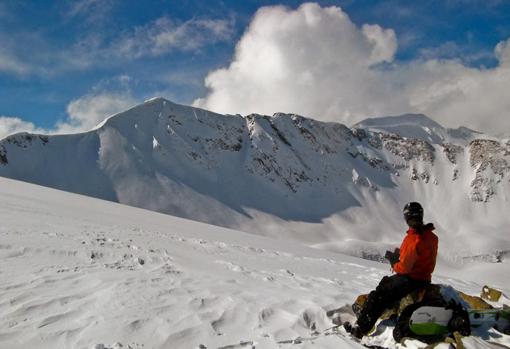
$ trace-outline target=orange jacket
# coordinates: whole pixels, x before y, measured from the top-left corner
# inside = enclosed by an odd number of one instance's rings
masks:
[[[419,232],[415,229],[409,228],[400,248],[400,261],[393,265],[393,270],[398,274],[405,274],[416,280],[422,280],[431,281],[431,275],[435,267],[438,247],[438,238],[432,231],[435,227],[429,223]]]

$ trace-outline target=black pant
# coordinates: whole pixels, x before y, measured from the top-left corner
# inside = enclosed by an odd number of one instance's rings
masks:
[[[361,311],[357,321],[359,328],[363,334],[367,334],[373,327],[379,318],[385,310],[410,293],[429,284],[429,281],[414,280],[406,275],[395,274],[395,275],[383,277],[376,289],[370,292],[366,302]]]

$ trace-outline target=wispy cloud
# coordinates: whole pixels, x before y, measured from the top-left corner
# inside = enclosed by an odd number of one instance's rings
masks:
[[[234,21],[223,19],[193,19],[183,22],[174,21],[167,17],[162,17],[146,25],[134,27],[129,31],[112,38],[106,37],[98,33],[91,33],[73,45],[73,47],[62,55],[70,66],[77,68],[86,68],[92,66],[105,66],[115,63],[134,61],[149,57],[159,57],[176,52],[198,52],[204,48],[218,43],[230,40],[234,30]]]
[[[505,0],[446,0],[445,2],[448,6],[453,7],[475,6],[479,6],[485,8],[485,9],[490,8],[494,8],[499,6],[505,2]]]
[[[101,20],[108,18],[110,12],[113,8],[116,0],[72,0],[68,2],[68,6],[64,10],[63,15],[66,20],[83,19],[90,24],[91,23],[96,23]]]
[[[69,70],[70,66],[64,50],[58,49],[54,47],[48,42],[38,32],[18,32],[10,34],[0,32],[0,72],[25,77],[34,75],[41,76],[50,76],[59,71],[64,72]]]
[[[7,52],[0,51],[0,72],[9,73],[13,73],[17,75],[29,75],[32,71],[32,67],[28,64],[26,64],[20,60],[16,57],[11,55],[11,53]]]
[[[205,47],[230,40],[234,30],[234,21],[229,19],[192,19],[180,23],[165,16],[143,26],[138,26],[116,35],[106,35],[99,31],[91,30],[79,39],[65,47],[58,47],[44,38],[41,33],[25,33],[21,32],[10,34],[0,32],[0,43],[2,47],[0,54],[0,72],[5,72],[17,75],[37,75],[42,76],[58,74],[70,71],[101,67],[118,66],[126,62],[133,61],[149,57],[160,57],[176,52],[199,52]],[[105,6],[102,1],[90,0],[84,0],[75,4],[69,15],[77,16],[90,12],[94,13],[96,6]]]
[[[418,52],[417,57],[427,60],[439,59],[440,60],[448,59],[453,60],[457,60],[466,64],[475,64],[481,61],[486,61],[494,58],[494,52],[487,50],[477,49],[479,50],[474,51],[468,47],[459,45],[451,40],[434,47],[428,47],[419,49]]]
[[[167,17],[162,17],[147,25],[135,28],[132,32],[125,35],[114,42],[106,48],[106,53],[108,54],[135,59],[146,56],[158,56],[166,54],[173,51],[193,51],[222,41],[226,41],[231,38],[233,31],[233,21],[221,19],[216,20],[210,19],[193,19],[179,23]]]
[[[167,73],[161,75],[158,79],[164,83],[170,85],[186,86],[199,88],[203,88],[203,79],[202,72],[194,70],[193,71],[187,70],[180,70],[178,71],[171,71]]]

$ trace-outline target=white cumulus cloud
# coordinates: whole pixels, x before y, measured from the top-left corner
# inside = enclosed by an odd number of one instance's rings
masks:
[[[6,137],[9,135],[21,132],[40,133],[45,133],[45,131],[36,127],[33,123],[25,121],[18,117],[6,116],[0,116],[0,140]]]
[[[66,109],[67,117],[63,120],[58,122],[52,127],[45,129],[37,127],[33,122],[26,121],[19,117],[5,116],[0,116],[0,139],[12,134],[20,132],[38,133],[45,134],[63,134],[85,132],[91,130],[110,116],[124,111],[138,104],[140,100],[133,96],[130,87],[132,81],[130,77],[126,75],[122,75],[110,79],[106,79],[99,82],[92,88],[90,92],[69,102]]]
[[[393,60],[397,47],[397,43],[396,36],[394,31],[390,29],[384,29],[377,25],[371,25],[365,24],[362,28],[363,33],[367,39],[373,46],[371,54],[371,61],[375,63],[382,62],[382,61],[389,62]]]
[[[495,54],[499,61],[501,66],[510,67],[510,37],[508,40],[498,43],[498,44],[495,49]]]
[[[492,69],[467,67],[458,60],[417,59],[406,63],[395,62],[394,57],[397,50],[397,38],[392,28],[384,28],[376,24],[366,24],[359,27],[338,7],[322,7],[314,3],[307,3],[294,10],[280,6],[260,8],[237,45],[233,59],[229,66],[209,73],[205,81],[208,93],[204,98],[195,100],[194,105],[224,113],[248,113],[255,112],[269,114],[280,111],[297,113],[323,120],[334,121],[351,124],[368,116],[394,115],[412,112],[424,113],[447,126],[456,127],[461,125],[494,133],[510,129],[510,99],[505,96],[510,88],[510,41],[500,43],[495,49],[500,64]]]
[[[15,133],[24,132],[46,134],[63,134],[85,132],[92,129],[110,116],[124,111],[140,102],[128,93],[102,91],[104,92],[94,92],[75,99],[70,102],[67,107],[67,118],[63,121],[59,122],[52,128],[46,129],[38,128],[34,123],[26,121],[18,117],[6,116],[0,116],[0,140]]]
[[[316,4],[307,3],[294,10],[279,6],[261,8],[236,47],[235,57],[229,67],[211,72],[206,79],[206,85],[211,91],[204,99],[195,101],[196,105],[222,112],[237,113],[248,113],[252,112],[271,113],[279,111],[294,112],[321,119],[345,119],[355,115],[372,114],[382,107],[379,97],[380,92],[376,85],[384,84],[374,66],[392,60],[397,46],[395,33],[390,29],[385,29],[375,25],[368,25],[360,30],[339,7],[323,8]]]
[[[67,108],[68,120],[58,123],[56,133],[70,133],[86,131],[92,129],[108,117],[115,114],[123,111],[137,104],[137,100],[129,93],[104,91],[102,92],[94,92],[73,100],[68,104]]]

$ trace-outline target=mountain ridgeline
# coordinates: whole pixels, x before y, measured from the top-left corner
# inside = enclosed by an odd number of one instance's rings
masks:
[[[296,239],[317,247],[370,257],[402,238],[404,227],[400,210],[407,201],[421,201],[425,208],[427,218],[435,223],[445,248],[442,256],[453,259],[478,258],[497,261],[509,254],[510,244],[508,239],[510,199],[510,141],[492,138],[466,128],[447,129],[423,115],[407,115],[369,119],[350,127],[337,123],[321,122],[297,115],[278,113],[272,116],[256,115],[222,115],[196,108],[176,104],[161,98],[156,98],[109,118],[95,129],[81,134],[47,136],[22,133],[10,136],[0,141],[0,175],[11,178],[191,219],[265,235]],[[393,228],[388,231],[380,231],[381,226]]]

